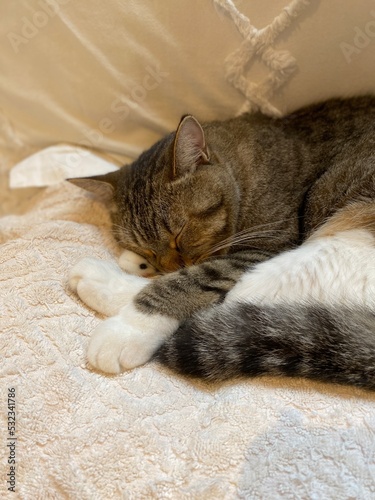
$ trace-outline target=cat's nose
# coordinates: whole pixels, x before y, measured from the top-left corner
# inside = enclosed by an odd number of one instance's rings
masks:
[[[167,254],[161,257],[158,263],[158,267],[159,267],[165,272],[172,272],[177,270],[184,266],[185,264],[181,257],[176,251],[172,250]]]
[[[160,257],[158,265],[164,272],[172,272],[184,267],[192,266],[194,263],[193,259],[185,255],[181,255],[178,251],[174,249],[170,249],[168,253]]]

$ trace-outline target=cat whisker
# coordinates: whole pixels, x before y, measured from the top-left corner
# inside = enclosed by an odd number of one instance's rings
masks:
[[[123,226],[116,224],[113,223],[112,226],[112,230],[121,231],[125,231],[125,228]]]
[[[273,243],[274,242],[283,240],[278,235],[284,234],[284,230],[271,229],[260,231],[254,231],[254,228],[250,228],[239,232],[221,241],[212,247],[199,258],[195,263],[198,263],[206,259],[216,253],[227,248],[231,247],[235,247],[244,246],[248,247],[248,243],[249,243],[255,240],[263,240],[272,239]],[[258,227],[267,226],[271,225],[276,223],[268,223],[267,224],[256,226]],[[278,221],[277,224],[285,221]]]
[[[295,220],[301,219],[303,217],[301,216],[295,216],[288,218],[282,219],[275,221],[261,224],[247,228],[237,233],[234,234],[236,235],[241,234],[250,231],[252,231],[270,226],[277,225]]]
[[[270,238],[279,233],[284,231],[281,229],[273,229],[272,230],[272,226],[278,225],[289,222],[293,220],[297,220],[302,217],[298,216],[298,217],[287,218],[272,222],[257,225],[250,228],[245,229],[236,233],[214,245],[212,248],[199,258],[199,262],[212,254],[219,251],[232,246],[239,246],[240,243],[248,242],[260,238]],[[271,228],[264,230],[260,230],[266,228],[271,226]],[[268,233],[267,237],[264,235]]]
[[[255,232],[239,234],[230,237],[220,242],[212,247],[207,253],[211,254],[212,253],[231,246],[238,246],[239,244],[249,242],[258,239],[270,239],[270,238],[274,239],[280,233],[284,232],[280,230],[269,230],[267,231]]]

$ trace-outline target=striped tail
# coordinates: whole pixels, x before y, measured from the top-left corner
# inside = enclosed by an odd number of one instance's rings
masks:
[[[259,306],[245,303],[229,304],[224,303],[198,314],[181,325],[174,335],[168,339],[156,354],[156,360],[182,374],[218,381],[234,377],[267,375],[299,376],[324,381],[375,389],[375,314],[367,309],[340,307],[332,308],[315,305],[289,305]]]

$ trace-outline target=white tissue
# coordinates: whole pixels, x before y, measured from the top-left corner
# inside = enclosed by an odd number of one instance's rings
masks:
[[[17,164],[10,170],[10,187],[14,188],[47,186],[57,184],[68,178],[82,177],[103,174],[117,170],[118,166],[94,154],[86,149],[64,144],[46,148],[28,157]]]

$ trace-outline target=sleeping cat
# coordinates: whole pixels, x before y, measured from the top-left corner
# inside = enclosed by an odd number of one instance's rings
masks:
[[[88,189],[104,189],[111,206],[114,234],[125,251],[119,260],[123,268],[141,276],[126,275],[115,263],[84,258],[71,271],[70,284],[84,302],[94,309],[111,317],[100,324],[89,341],[88,356],[91,365],[105,372],[115,373],[141,365],[153,357],[181,373],[217,380],[242,375],[277,374],[308,377],[322,380],[375,388],[375,176],[375,97],[366,96],[344,100],[336,99],[308,107],[282,118],[273,118],[250,113],[227,121],[201,124],[191,115],[183,117],[176,131],[155,144],[132,164],[110,174],[71,181]]]

